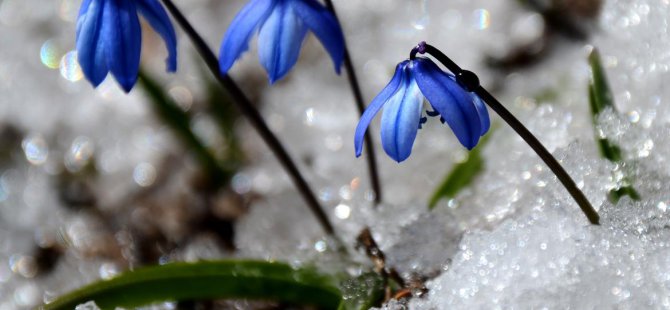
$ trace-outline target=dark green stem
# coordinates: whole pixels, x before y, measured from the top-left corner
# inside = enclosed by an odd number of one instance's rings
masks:
[[[545,163],[557,177],[582,210],[590,222],[595,225],[599,225],[599,215],[582,192],[569,175],[559,163],[551,154],[523,124],[504,107],[501,103],[479,84],[479,80],[474,73],[462,69],[446,55],[433,46],[421,42],[410,54],[410,58],[413,59],[417,53],[427,53],[433,56],[445,66],[457,77],[457,81],[467,90],[476,94],[519,134]]]
[[[315,196],[312,190],[279,140],[271,131],[259,112],[251,103],[238,86],[229,76],[220,73],[218,61],[214,53],[208,46],[203,39],[181,12],[174,4],[171,0],[162,0],[169,12],[189,37],[199,54],[203,59],[208,67],[219,83],[229,94],[233,99],[233,101],[273,152],[293,181],[296,187],[326,233],[332,236],[335,236],[334,228]]]
[[[373,146],[374,142],[371,135],[370,130],[365,132],[365,148],[368,152],[367,161],[371,182],[372,189],[375,193],[375,197],[374,202],[377,204],[381,202],[382,198],[382,194],[376,159],[375,150]],[[347,73],[349,84],[355,99],[355,103],[360,116],[362,116],[365,110],[365,105],[363,97],[354,67],[345,40],[344,51],[344,63]],[[339,20],[336,13],[334,6],[331,0],[325,0],[326,6],[331,12],[339,24]]]

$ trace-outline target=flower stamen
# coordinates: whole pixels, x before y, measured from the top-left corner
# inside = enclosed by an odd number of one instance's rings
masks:
[[[427,117],[421,117],[420,119],[418,128],[421,129],[422,129],[422,125],[426,123],[428,119]]]

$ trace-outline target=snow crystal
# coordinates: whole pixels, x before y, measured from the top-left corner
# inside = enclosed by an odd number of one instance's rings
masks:
[[[150,196],[165,172],[160,160],[183,152],[175,138],[153,115],[140,90],[126,95],[109,79],[95,91],[83,79],[72,50],[79,1],[7,0],[0,2],[0,94],[0,135],[8,146],[0,144],[0,308],[30,309],[78,286],[119,273],[135,262],[137,254],[119,250],[104,252],[99,244],[134,242],[128,233],[114,231],[97,216],[64,207],[63,194],[52,186],[57,175],[82,172],[93,162],[100,173],[95,193],[103,214],[129,214],[118,219],[147,235],[161,230],[169,243],[180,243],[181,248],[169,253],[155,253],[160,262],[236,256],[286,261],[292,264],[314,264],[331,273],[348,266],[351,274],[360,273],[369,260],[353,247],[359,231],[368,226],[390,265],[404,276],[427,279],[428,294],[405,301],[390,301],[381,309],[540,308],[670,308],[670,246],[668,229],[670,216],[670,113],[668,79],[670,69],[668,0],[604,0],[602,12],[585,42],[557,38],[544,59],[534,67],[506,72],[489,69],[483,59],[504,55],[516,46],[536,40],[549,25],[513,1],[460,0],[439,1],[335,0],[365,98],[369,101],[391,78],[395,64],[404,59],[415,44],[423,39],[440,48],[462,66],[478,73],[483,85],[493,92],[556,156],[601,215],[601,226],[590,226],[581,211],[546,166],[512,130],[493,115],[494,129],[482,152],[486,167],[470,186],[430,211],[425,204],[444,176],[468,155],[445,125],[431,121],[420,131],[411,157],[400,165],[387,157],[379,144],[379,119],[371,124],[383,185],[383,204],[373,208],[365,160],[353,157],[353,132],[358,118],[346,79],[332,72],[332,62],[314,37],[309,35],[298,63],[285,80],[270,86],[252,50],[230,72],[257,105],[315,191],[351,256],[336,251],[336,242],[326,238],[278,162],[245,120],[235,126],[249,163],[232,179],[232,191],[249,198],[248,212],[235,223],[235,254],[221,248],[219,240],[205,234],[185,241],[176,239],[184,230],[183,221],[204,213],[204,202],[186,186],[194,164],[187,159],[150,209],[124,205],[130,195]],[[163,81],[182,109],[195,113],[192,129],[211,146],[223,141],[199,107],[204,84],[198,59],[190,56],[190,41],[180,36],[180,72],[164,76],[163,45],[145,44],[144,51],[161,57],[143,57],[144,66]],[[180,6],[209,43],[216,44],[244,0],[231,1],[180,1]],[[594,131],[587,98],[589,70],[586,57],[593,48],[600,50],[617,108],[600,114]],[[49,276],[38,277],[34,247],[43,249],[55,244],[62,247],[63,256]],[[615,164],[599,157],[594,133],[622,147],[624,162]],[[639,202],[624,196],[616,205],[608,199],[608,192],[621,186],[625,175],[641,196]],[[165,201],[180,201],[177,210],[167,209]]]

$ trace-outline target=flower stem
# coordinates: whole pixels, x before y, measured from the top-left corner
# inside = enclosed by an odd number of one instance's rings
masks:
[[[227,91],[242,113],[246,117],[278,159],[291,178],[300,193],[326,233],[334,237],[335,233],[334,228],[315,196],[313,192],[279,140],[270,130],[258,110],[254,107],[235,82],[227,75],[220,74],[218,60],[213,52],[207,45],[203,39],[181,12],[174,4],[171,0],[162,0],[162,1],[170,13],[190,38],[196,49],[205,62],[207,66],[222,87]]]
[[[368,152],[367,160],[368,168],[371,180],[371,185],[375,194],[374,203],[379,204],[382,199],[382,194],[376,159],[375,149],[373,146],[374,142],[369,129],[365,134],[365,147]],[[350,54],[345,39],[344,50],[344,63],[347,73],[349,84],[355,99],[355,103],[359,113],[359,116],[362,116],[365,110],[365,105],[363,97]],[[326,6],[331,12],[340,25],[332,0],[325,0]]]
[[[551,154],[526,127],[501,104],[498,100],[479,84],[479,80],[474,73],[462,69],[447,56],[436,48],[422,41],[410,54],[410,58],[414,58],[417,53],[427,53],[433,56],[450,70],[456,77],[458,82],[467,90],[475,93],[521,136],[527,143],[547,165],[557,177],[582,210],[590,222],[595,225],[599,225],[599,215],[582,192],[569,175],[559,163]]]

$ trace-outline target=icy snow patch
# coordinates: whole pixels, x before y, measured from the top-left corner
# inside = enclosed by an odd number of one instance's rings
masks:
[[[637,163],[635,187],[642,197],[642,201],[633,201],[625,196],[616,206],[605,199],[600,207],[601,226],[588,225],[568,195],[555,195],[554,200],[546,198],[541,203],[531,197],[518,203],[536,206],[529,212],[504,222],[490,232],[478,230],[465,235],[448,271],[428,283],[429,292],[426,298],[412,300],[410,308],[425,309],[466,308],[557,308],[571,305],[580,308],[657,308],[670,306],[670,244],[667,240],[670,235],[670,214],[668,210],[670,186],[670,176],[665,169],[659,169],[654,160],[668,152],[654,152]],[[607,179],[606,165],[598,167],[598,162],[580,156],[578,150],[584,147],[577,143],[557,152],[559,158],[563,157],[568,170],[595,171],[593,178]],[[667,126],[661,126],[645,133],[665,147],[670,141],[663,133],[668,131]],[[608,184],[595,182],[596,186],[586,186],[586,196],[604,195]],[[630,130],[622,136],[639,134],[641,130]],[[593,181],[583,183],[594,185]]]

